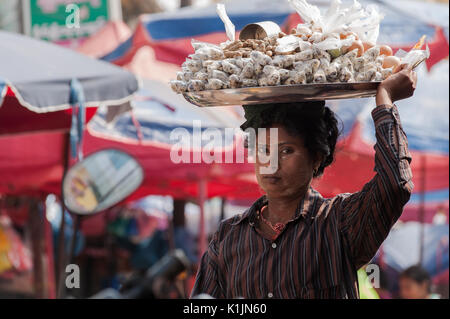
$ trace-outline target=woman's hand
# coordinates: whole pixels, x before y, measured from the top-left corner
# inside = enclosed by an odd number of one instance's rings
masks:
[[[388,104],[392,105],[396,101],[407,98],[412,96],[416,87],[417,79],[417,73],[407,64],[401,64],[394,73],[386,79],[381,82],[378,88],[376,98],[376,104],[379,105],[384,104]]]

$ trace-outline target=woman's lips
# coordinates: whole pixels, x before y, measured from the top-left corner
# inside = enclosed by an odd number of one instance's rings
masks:
[[[281,178],[277,176],[265,176],[264,175],[263,180],[269,181],[268,182],[273,184],[276,183],[281,180]]]

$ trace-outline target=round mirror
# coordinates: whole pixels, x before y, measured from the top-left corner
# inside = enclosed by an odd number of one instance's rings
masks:
[[[69,211],[77,214],[86,215],[92,214],[108,208],[123,200],[138,188],[142,182],[144,174],[141,166],[133,157],[121,151],[113,149],[107,149],[92,154],[76,164],[69,169],[63,181],[63,192],[65,204]]]

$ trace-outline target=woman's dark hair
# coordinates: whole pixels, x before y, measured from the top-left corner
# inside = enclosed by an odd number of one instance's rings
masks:
[[[337,139],[339,135],[338,122],[333,111],[326,107],[324,101],[313,101],[315,102],[292,103],[285,103],[254,105],[244,106],[246,122],[240,126],[243,131],[251,127],[257,132],[257,128],[268,128],[276,124],[282,125],[290,135],[302,137],[305,145],[311,155],[315,158],[319,155],[323,155],[323,159],[318,169],[314,174],[315,177],[322,175],[325,168],[333,162]],[[248,140],[246,144],[248,147]]]
[[[429,274],[423,267],[416,265],[415,265],[406,269],[400,274],[399,278],[408,278],[422,285],[425,281],[428,285],[428,291],[430,291],[430,288],[431,278]]]

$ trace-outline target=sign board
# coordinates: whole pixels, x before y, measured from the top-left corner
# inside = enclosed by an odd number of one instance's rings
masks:
[[[68,43],[86,38],[98,31],[108,20],[121,19],[120,4],[120,0],[26,0],[22,0],[24,29],[24,33],[30,36],[40,39],[61,44]]]

